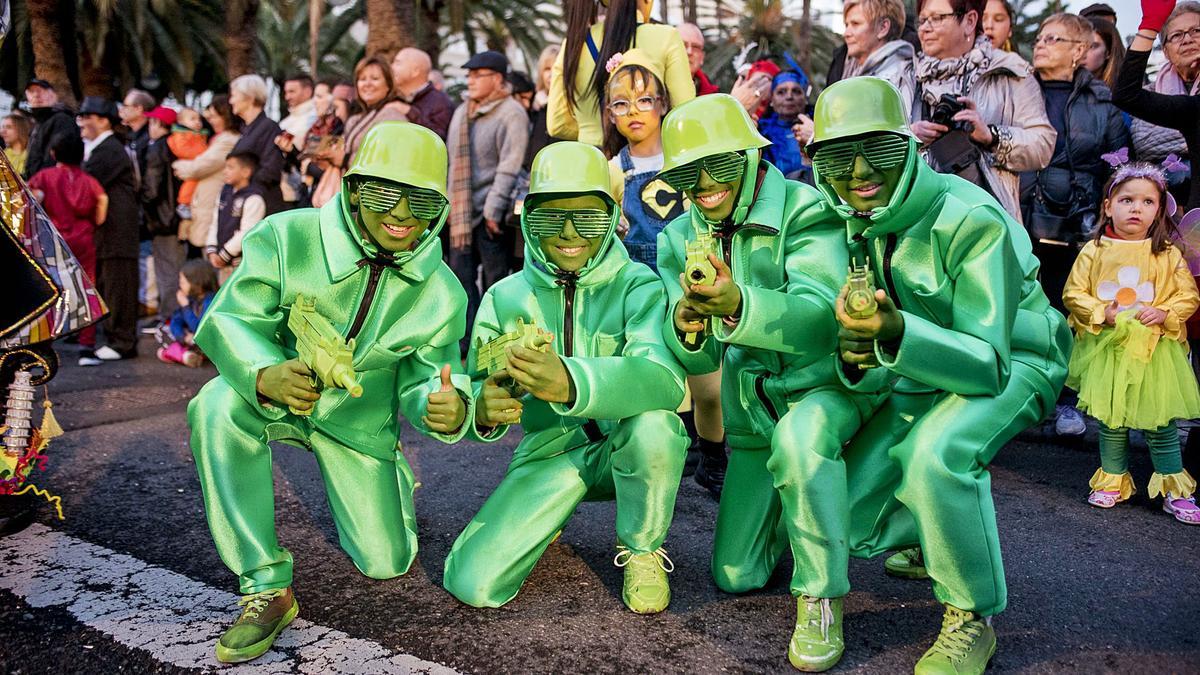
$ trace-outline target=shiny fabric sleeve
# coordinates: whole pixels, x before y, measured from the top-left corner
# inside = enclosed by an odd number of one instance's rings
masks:
[[[785,228],[785,272],[787,280],[786,291],[779,291],[739,284],[742,295],[742,312],[739,320],[732,329],[724,322],[718,322],[714,330],[716,337],[723,342],[799,356],[796,366],[805,366],[836,351],[837,324],[834,309],[839,280],[845,277],[848,259],[842,227]],[[802,212],[792,219],[792,223],[815,215]]]
[[[423,434],[446,443],[454,443],[463,438],[471,429],[474,416],[474,400],[470,378],[463,373],[458,343],[465,331],[465,309],[462,301],[456,302],[451,299],[442,317],[443,322],[438,331],[424,344],[403,358],[399,365],[397,376],[397,388],[399,393],[400,411],[413,427]],[[463,424],[454,432],[447,434],[432,431],[425,424],[422,418],[426,415],[429,395],[441,389],[440,372],[447,363],[451,366],[451,381],[465,406],[466,411]]]
[[[566,52],[564,42],[552,67],[551,83],[548,96],[547,111],[547,129],[550,136],[563,140],[577,140],[579,132],[577,121],[567,98],[563,76],[563,70],[564,56]]]
[[[272,221],[267,220],[249,232],[243,242],[243,264],[239,266],[214,299],[197,330],[195,341],[234,389],[261,414],[272,419],[282,418],[286,412],[285,407],[260,404],[256,387],[258,373],[265,368],[289,359],[275,336],[286,320],[281,304],[282,273],[279,244]]]
[[[675,410],[682,402],[684,391],[684,372],[672,353],[663,343],[661,332],[665,303],[662,281],[647,274],[636,274],[625,295],[625,344],[619,356],[585,357],[564,357],[563,361],[572,379],[576,396],[574,404],[551,404],[552,409],[563,416],[609,420],[623,419],[652,410]]]
[[[955,227],[946,245],[935,241],[934,246],[941,249],[943,283],[952,295],[950,326],[942,326],[911,311],[903,311],[904,331],[895,355],[876,343],[876,354],[881,364],[900,375],[945,391],[962,395],[998,395],[1007,384],[1011,365],[1011,334],[1017,312],[1022,281],[1021,269],[1002,219],[990,207],[979,207],[971,210],[960,224]]]
[[[1158,255],[1167,256],[1172,271],[1171,292],[1168,298],[1157,306],[1167,311],[1167,317],[1163,325],[1165,338],[1180,341],[1186,338],[1186,322],[1200,306],[1200,294],[1190,270],[1179,249],[1172,246],[1169,250]]]
[[[680,231],[672,224],[657,235],[657,258],[660,276],[665,287],[666,303],[666,312],[661,330],[662,339],[684,368],[687,374],[696,375],[714,372],[720,367],[724,348],[714,336],[701,335],[699,343],[695,347],[683,344],[682,335],[675,329],[674,318],[675,308],[684,294],[679,280],[684,268],[685,243]],[[691,218],[686,212],[681,218]]]
[[[477,362],[478,344],[486,344],[503,333],[496,313],[493,293],[495,287],[487,291],[482,298],[474,320],[467,359],[467,372],[472,375],[472,396],[474,403],[473,410],[478,407],[483,385],[487,376],[483,373],[476,374],[478,369]],[[474,414],[469,419],[470,428],[468,434],[471,440],[483,442],[496,442],[505,436],[510,425],[502,425],[492,428],[478,427]]]
[[[1094,295],[1092,271],[1098,251],[1096,244],[1090,240],[1082,249],[1076,258],[1064,287],[1063,299],[1064,305],[1070,314],[1071,323],[1074,328],[1094,334],[1098,334],[1104,325],[1106,302],[1101,300]]]

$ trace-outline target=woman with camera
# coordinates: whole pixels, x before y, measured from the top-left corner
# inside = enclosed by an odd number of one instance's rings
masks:
[[[1014,53],[995,50],[982,31],[980,19],[985,0],[919,0],[917,26],[923,53],[915,67],[919,91],[914,108],[912,130],[922,143],[927,160],[941,173],[954,173],[983,187],[1015,218],[1020,219],[1018,173],[1043,169],[1050,161],[1056,135],[1047,118],[1039,87],[1028,63]]]

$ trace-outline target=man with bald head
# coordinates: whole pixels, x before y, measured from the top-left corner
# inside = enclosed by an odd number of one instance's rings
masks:
[[[391,67],[396,91],[401,100],[410,107],[407,112],[408,120],[430,129],[445,140],[454,110],[454,104],[446,94],[434,87],[429,78],[433,65],[430,56],[424,51],[409,47],[400,50],[393,59]]]
[[[697,95],[705,95],[719,92],[719,88],[710,82],[702,69],[705,58],[705,40],[701,30],[698,26],[692,23],[682,23],[677,29],[683,41],[693,77]]]

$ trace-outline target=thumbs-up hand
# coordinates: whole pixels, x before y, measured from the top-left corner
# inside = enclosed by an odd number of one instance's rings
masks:
[[[740,289],[734,281],[730,269],[721,258],[713,254],[709,254],[709,259],[717,273],[714,283],[708,286],[691,284],[685,287],[685,297],[689,305],[696,311],[704,315],[721,317],[738,315],[741,308],[742,298]]]
[[[456,432],[463,424],[466,414],[466,405],[451,382],[451,366],[447,364],[442,369],[440,373],[440,386],[439,390],[429,395],[427,405],[427,413],[422,419],[426,426],[431,430],[438,433],[449,434]]]

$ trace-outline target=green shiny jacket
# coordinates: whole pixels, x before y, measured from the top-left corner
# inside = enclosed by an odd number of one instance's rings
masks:
[[[912,151],[898,190],[889,204],[866,217],[847,208],[818,174],[818,186],[846,221],[850,247],[866,245],[877,287],[885,289],[903,313],[904,333],[895,354],[877,344],[876,355],[885,367],[864,379],[897,374],[896,391],[945,391],[962,395],[996,396],[1006,388],[1014,359],[1045,373],[1045,380],[1038,384],[1045,405],[1052,408],[1064,380],[1072,342],[1065,318],[1050,306],[1037,279],[1039,264],[1026,231],[982,188],[955,176],[938,174]]]
[[[724,366],[722,398],[726,429],[731,436],[769,437],[777,421],[800,395],[819,386],[843,387],[838,375],[837,332],[834,303],[848,273],[848,255],[843,222],[817,191],[807,185],[788,180],[769,162],[759,162],[753,175],[757,175],[756,192],[746,218],[730,227],[712,229],[742,295],[742,314],[735,327],[715,319],[714,334],[693,347],[684,344],[673,323],[674,308],[684,294],[678,280],[684,268],[686,243],[709,227],[694,207],[667,225],[658,238],[658,265],[667,290],[669,311],[663,326],[663,337],[689,374],[703,374]]]
[[[397,410],[420,431],[450,443],[464,436],[468,426],[449,436],[430,432],[423,423],[428,394],[440,388],[439,373],[442,366],[451,363],[455,388],[470,402],[470,382],[461,372],[458,343],[465,331],[465,293],[451,271],[442,262],[438,233],[445,219],[431,226],[413,251],[385,257],[354,223],[343,192],[322,208],[293,210],[271,216],[254,227],[243,240],[243,262],[217,294],[197,330],[196,342],[229,382],[262,416],[279,421],[288,415],[286,407],[261,402],[255,387],[260,369],[297,357],[296,340],[287,325],[288,312],[298,293],[316,299],[317,309],[342,335],[355,338],[353,362],[363,388],[362,398],[352,398],[342,389],[324,389],[309,419],[314,428],[360,452],[392,461],[399,433]]]
[[[473,372],[477,394],[486,378],[483,373],[475,373],[477,349],[497,336],[516,329],[518,320],[527,324],[535,320],[540,328],[554,333],[552,347],[562,359],[575,388],[574,404],[547,403],[527,394],[523,401],[522,426],[526,434],[513,463],[556,455],[605,436],[615,421],[653,410],[675,410],[683,400],[684,371],[661,338],[661,327],[666,305],[662,281],[647,266],[631,261],[623,245],[610,234],[611,241],[576,275],[549,272],[540,251],[527,244],[525,269],[500,281],[485,293],[475,320],[468,359],[468,372]],[[506,426],[491,430],[476,430],[476,437],[491,442],[503,436]]]

